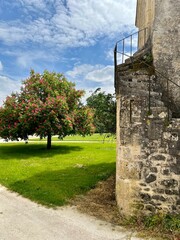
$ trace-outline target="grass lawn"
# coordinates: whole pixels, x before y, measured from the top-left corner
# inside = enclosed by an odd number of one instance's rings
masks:
[[[52,143],[52,150],[46,150],[46,142],[37,141],[37,143],[33,143],[25,144],[21,142],[17,143],[4,143],[0,144],[0,183],[10,189],[17,192],[30,199],[39,203],[49,206],[60,206],[68,202],[68,200],[72,198],[76,195],[84,193],[95,186],[98,181],[108,178],[111,174],[115,172],[115,143],[88,143],[84,142],[78,143],[68,143],[62,142],[56,143]]]

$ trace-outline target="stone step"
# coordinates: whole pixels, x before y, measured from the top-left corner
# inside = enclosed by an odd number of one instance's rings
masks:
[[[151,96],[150,103],[151,107],[165,107],[164,102],[160,100],[156,99],[153,98],[153,100]]]
[[[172,128],[176,128],[180,130],[180,118],[172,118],[170,123],[172,127]]]
[[[120,83],[121,86],[132,88],[136,89],[149,91],[149,88],[150,86],[151,91],[154,92],[158,92],[157,88],[153,82],[150,85],[149,87],[149,84],[149,82],[136,81],[129,79],[129,81],[127,81],[121,80]]]
[[[150,114],[149,118],[156,118],[165,119],[168,115],[168,109],[165,107],[153,107],[151,106],[150,108],[151,112],[151,116]]]
[[[132,87],[134,88],[127,86],[129,85],[126,85],[122,84],[123,88],[123,90],[122,94],[125,95],[129,95],[140,96],[149,98],[149,91],[145,90],[147,89],[143,89]],[[154,91],[151,91],[150,94],[151,99],[155,99],[156,100],[161,101],[162,95],[162,93]]]
[[[142,73],[138,73],[124,74],[119,74],[121,80],[122,78],[125,82],[126,80],[129,81],[144,82],[148,81],[149,83],[149,76],[145,71],[144,73],[140,72]],[[154,76],[153,74],[150,78],[151,82],[154,81],[152,80]]]

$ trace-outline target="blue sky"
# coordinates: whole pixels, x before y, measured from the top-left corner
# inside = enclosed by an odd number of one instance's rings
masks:
[[[113,72],[113,50],[115,42],[134,31],[136,0],[0,0],[0,106],[6,96],[13,91],[18,91],[22,80],[26,79],[29,75],[30,69],[34,69],[37,72],[42,73],[45,69],[62,73],[66,76],[68,80],[75,82],[78,89],[84,89],[86,92],[86,98],[90,93],[100,86],[104,91],[114,93]]]

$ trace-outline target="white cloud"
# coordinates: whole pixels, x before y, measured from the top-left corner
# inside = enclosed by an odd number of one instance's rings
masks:
[[[1,61],[0,62],[0,71],[4,70],[3,69],[3,65]]]
[[[104,85],[100,87],[102,92],[114,94],[115,92],[114,85],[110,84],[112,85]],[[86,88],[86,90],[85,94],[82,99],[82,102],[85,103],[87,98],[92,95],[92,93],[98,88],[96,87],[89,87],[91,88]]]
[[[99,68],[103,66],[101,65],[93,65],[95,66],[88,64],[81,64],[83,65],[79,65],[75,66],[72,70],[66,72],[67,75],[74,79],[74,78],[82,76],[84,77],[88,72],[94,71],[94,70]]]
[[[85,79],[90,81],[99,82],[103,84],[107,83],[112,84],[113,84],[114,79],[113,75],[114,77],[114,67],[109,65],[109,66],[102,67],[98,69],[96,69],[86,74]]]
[[[30,8],[30,10],[34,10],[32,9],[36,10],[37,9],[42,10],[46,8],[46,6],[45,1],[41,0],[18,0],[17,3],[18,1],[26,8]]]
[[[77,88],[81,89],[85,89],[86,93],[83,99],[83,103],[96,89],[100,87],[102,91],[104,91],[107,93],[113,93],[115,92],[114,87],[114,67],[111,65],[106,66],[100,65],[93,65],[95,66],[88,64],[84,64],[76,66],[70,71],[66,72],[65,75],[70,76],[71,80],[75,81],[77,84],[76,83]]]
[[[70,71],[68,71],[67,70],[66,75],[71,77],[73,80],[79,78],[79,77],[86,82],[88,81],[105,84],[106,83],[108,82],[111,83],[113,82],[114,68],[112,65],[105,66],[101,65],[97,65],[84,64],[76,66]]]
[[[0,104],[1,106],[6,97],[12,93],[13,92],[19,91],[20,90],[21,82],[19,81],[14,80],[9,78],[9,77],[1,75],[0,76],[0,87],[1,85],[0,90]]]
[[[77,0],[68,0],[66,6],[61,1],[33,0],[16,0],[16,2],[21,2],[22,6],[27,8],[27,16],[29,16],[28,12],[33,9],[38,10],[41,14],[34,19],[31,19],[28,23],[20,20],[20,19],[8,22],[0,22],[0,38],[4,43],[9,44],[20,43],[30,41],[38,43],[42,43],[48,45],[55,45],[62,48],[67,47],[87,46],[95,44],[98,38],[106,36],[106,37],[110,37],[121,32],[126,32],[129,26],[134,26],[135,10],[135,6],[136,0],[125,0],[121,1],[117,0],[104,0],[102,1],[86,0],[81,1]],[[42,15],[41,9],[43,11],[48,10],[48,6],[51,6],[51,16],[46,14]]]
[[[42,66],[42,62],[53,62],[57,60],[58,59],[58,55],[54,51],[50,52],[51,51],[46,51],[46,49],[44,50],[26,50],[28,51],[19,50],[9,51],[11,50],[4,51],[4,54],[8,56],[12,56],[16,58],[16,62],[19,67],[26,69],[32,68],[32,67],[40,65],[39,64],[40,61]]]
[[[129,45],[126,45],[126,48],[124,50],[124,54],[122,54],[123,52],[120,46],[119,49],[118,47],[116,56],[117,62],[117,64],[121,64],[122,63],[131,56],[137,51],[137,48],[135,47],[137,44],[137,43],[136,41],[136,45],[132,45],[132,49]],[[106,59],[110,60],[110,62],[111,60],[113,64],[114,62],[114,49],[108,49],[110,50],[106,51],[105,56],[106,54]]]

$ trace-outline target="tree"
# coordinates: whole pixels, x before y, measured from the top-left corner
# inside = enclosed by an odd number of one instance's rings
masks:
[[[95,92],[93,92],[91,96],[87,98],[87,106],[93,109],[94,109],[94,124],[96,128],[96,132],[101,133],[115,133],[116,131],[116,103],[114,95],[109,93],[107,94],[104,92],[99,91],[102,89],[98,88]]]
[[[80,100],[84,93],[84,91],[78,90],[75,89],[75,84],[66,80],[66,79],[63,75],[58,73],[45,71],[41,74],[36,73],[32,70],[28,79],[24,81],[20,92],[7,97],[3,105],[0,109],[0,137],[11,139],[13,140],[19,138],[27,138],[28,135],[36,134],[42,138],[47,136],[47,148],[51,149],[51,136],[57,134],[62,138],[70,134],[83,134],[81,135],[90,134],[93,130],[93,126],[92,122],[93,116],[91,109],[82,105]]]

